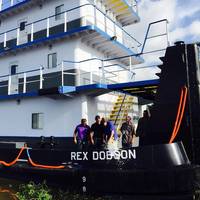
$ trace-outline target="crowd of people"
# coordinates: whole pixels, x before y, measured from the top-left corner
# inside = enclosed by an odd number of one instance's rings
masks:
[[[113,123],[113,122],[105,118],[101,118],[98,114],[95,118],[95,122],[91,125],[91,127],[87,124],[87,120],[85,119],[81,119],[81,123],[80,124],[76,126],[74,133],[74,142],[78,147],[81,151],[85,149],[89,146],[93,147],[97,149],[105,149],[103,148],[112,149],[117,149],[118,147],[118,141],[119,137],[114,124]],[[149,120],[149,115],[147,110],[146,109],[143,113],[143,117],[139,119],[137,128],[135,131],[135,126],[132,121],[131,117],[129,116],[126,117],[126,121],[123,123],[120,129],[121,134],[122,148],[130,148],[134,142],[134,138],[136,137],[140,137],[140,145],[144,144],[143,140],[144,140],[148,122]]]

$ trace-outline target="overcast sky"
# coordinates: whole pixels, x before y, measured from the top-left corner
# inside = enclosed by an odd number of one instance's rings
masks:
[[[142,43],[143,43],[145,34],[149,23],[155,21],[162,19],[168,19],[169,23],[169,38],[171,45],[176,41],[181,40],[185,41],[187,43],[193,42],[200,41],[200,0],[138,0],[139,14],[141,19],[140,23],[136,24],[132,26],[128,27],[128,31]],[[159,38],[147,41],[146,47],[144,51],[155,50],[165,48],[167,45],[166,41],[166,37]],[[158,78],[154,74],[159,71],[158,68],[148,68],[150,69],[135,70],[136,74],[136,80]],[[143,57],[147,61],[142,65],[151,65],[160,62],[158,57],[164,55],[164,51],[159,53],[149,54]],[[165,32],[165,24],[154,25],[152,28],[150,34],[153,35],[157,34],[161,34]]]

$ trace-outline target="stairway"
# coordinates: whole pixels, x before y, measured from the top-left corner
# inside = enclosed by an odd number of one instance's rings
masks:
[[[122,124],[126,119],[126,117],[131,109],[131,105],[132,106],[134,102],[134,98],[133,96],[125,95],[119,95],[116,102],[115,102],[112,110],[110,115],[110,119],[115,125],[118,132]]]

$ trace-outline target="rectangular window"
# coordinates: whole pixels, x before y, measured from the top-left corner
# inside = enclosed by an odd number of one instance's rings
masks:
[[[24,31],[26,27],[26,23],[28,22],[24,21],[20,23],[20,31]]]
[[[44,114],[42,113],[32,113],[32,129],[43,129],[44,125]]]
[[[61,5],[56,7],[55,10],[55,20],[58,20],[63,19],[63,14],[62,13],[64,8],[64,4]]]
[[[11,75],[15,75],[17,73],[17,69],[18,65],[11,65],[10,68],[10,73]]]
[[[57,64],[57,53],[51,53],[53,54],[48,54],[48,67],[49,69],[54,68],[56,68]]]

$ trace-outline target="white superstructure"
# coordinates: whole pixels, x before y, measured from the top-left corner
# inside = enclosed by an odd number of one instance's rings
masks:
[[[79,123],[82,117],[87,118],[90,124],[93,122],[93,118],[97,114],[104,116],[108,116],[113,108],[113,103],[116,102],[118,93],[109,90],[108,85],[130,81],[131,74],[130,70],[132,66],[143,62],[142,58],[137,55],[137,47],[141,44],[124,30],[124,26],[133,24],[139,21],[136,2],[132,0],[22,0],[0,0],[0,7],[0,119],[1,125],[0,136],[8,136],[33,137],[48,136],[63,137],[72,136],[74,127]],[[137,112],[137,106],[133,112]],[[121,59],[114,59],[119,56]]]

